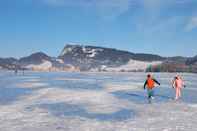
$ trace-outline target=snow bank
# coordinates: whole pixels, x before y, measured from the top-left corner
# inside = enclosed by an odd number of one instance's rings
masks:
[[[26,66],[26,68],[33,70],[47,71],[51,68],[52,68],[52,63],[49,61],[42,61],[44,62],[38,65],[31,64]]]
[[[64,61],[61,59],[57,59],[55,60],[61,64],[64,64]]]
[[[109,67],[105,68],[105,70],[110,71],[114,71],[118,72],[123,71],[145,71],[149,66],[161,64],[162,63],[161,61],[147,62],[139,61],[135,60],[131,60],[125,65],[123,65],[119,67],[115,67],[111,68]]]

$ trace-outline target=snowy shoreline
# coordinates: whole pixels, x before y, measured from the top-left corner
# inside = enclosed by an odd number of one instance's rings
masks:
[[[197,73],[191,72],[152,72],[136,71],[123,71],[125,72],[121,71],[61,71],[63,70],[55,71],[48,71],[44,70],[42,71],[30,70],[26,70],[25,73],[79,73],[90,74],[88,73],[95,74],[111,74],[109,73],[113,74],[111,73],[118,74],[124,74],[137,73],[135,74],[142,73],[142,74],[146,73],[149,74],[147,73],[156,74],[197,74]],[[14,73],[14,71],[12,70],[5,70],[1,69],[3,70],[0,69],[0,72],[7,72]],[[23,71],[19,70],[18,74],[21,74],[22,72]]]

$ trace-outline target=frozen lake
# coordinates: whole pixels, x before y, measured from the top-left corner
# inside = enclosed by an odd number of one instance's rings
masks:
[[[13,72],[6,72],[0,71],[0,131],[66,131],[197,131],[197,74],[189,74],[185,73],[181,74],[183,77],[187,86],[183,91],[183,98],[179,101],[174,101],[174,91],[171,86],[171,81],[175,74],[171,73],[154,73],[154,77],[161,83],[161,86],[156,88],[156,96],[150,105],[147,100],[146,93],[143,89],[143,85],[146,78],[146,73],[64,73],[56,73],[52,72],[48,73],[28,72],[23,76],[22,74],[14,75]]]

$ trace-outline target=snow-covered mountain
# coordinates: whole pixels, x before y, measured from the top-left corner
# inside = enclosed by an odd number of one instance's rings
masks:
[[[152,62],[156,62],[164,60],[164,58],[157,55],[147,54],[136,54],[125,51],[118,50],[116,49],[99,47],[91,46],[70,45],[66,45],[58,58],[63,60],[65,62],[63,63],[68,63],[78,67],[82,70],[97,70],[97,71],[101,70],[105,70],[115,68],[121,68],[125,65],[131,64],[131,61],[134,61],[140,63],[142,67],[137,66],[139,67],[136,69],[134,69],[134,66],[124,66],[128,69],[125,70],[144,70],[146,69],[146,65],[148,65]],[[135,64],[137,63],[132,63]]]
[[[42,52],[38,52],[36,53],[29,55],[31,56],[24,57],[20,59],[19,58],[19,63],[20,63],[24,65],[33,64],[40,64],[44,62],[42,61],[51,61],[51,57]]]
[[[30,70],[43,71],[48,71],[53,70],[57,71],[62,70],[67,70],[72,69],[73,71],[73,66],[65,64],[63,60],[62,59],[54,58],[56,57],[51,57],[42,52],[39,52],[35,53],[29,56],[25,57],[22,58],[18,60],[19,65],[26,69]]]
[[[18,60],[14,58],[0,58],[0,65],[1,69],[5,69],[3,68],[8,69],[12,69],[16,67],[17,66],[18,66],[17,62],[18,64]]]
[[[48,69],[52,67],[52,58],[44,53],[40,52],[36,52],[38,53],[31,54],[30,56],[24,57],[20,59],[19,60],[20,65],[25,68],[31,70],[50,70]]]
[[[0,67],[4,69],[26,69],[31,70],[48,71],[52,70],[53,71],[111,71],[155,71],[159,72],[162,71],[167,71],[171,72],[178,71],[197,72],[197,57],[190,58],[184,57],[163,57],[158,55],[138,53],[133,53],[126,51],[119,50],[110,48],[91,46],[75,45],[67,44],[62,51],[58,57],[53,57],[49,56],[44,53],[40,52],[22,58],[18,60],[13,58],[0,58]]]

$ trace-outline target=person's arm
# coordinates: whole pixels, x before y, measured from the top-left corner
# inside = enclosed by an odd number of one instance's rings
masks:
[[[159,85],[161,84],[157,81],[158,80],[153,79],[153,81]]]
[[[182,84],[184,88],[186,87],[185,82],[184,83],[183,79],[180,80],[182,80]]]
[[[176,85],[175,80],[172,80],[172,86],[174,89]]]
[[[144,84],[144,90],[145,90],[147,83],[147,79]]]
[[[184,82],[182,77],[180,75],[179,78],[182,82],[182,86],[185,88],[186,87],[185,82]]]

